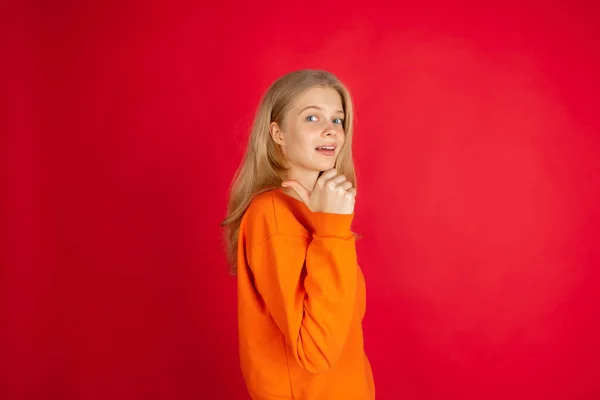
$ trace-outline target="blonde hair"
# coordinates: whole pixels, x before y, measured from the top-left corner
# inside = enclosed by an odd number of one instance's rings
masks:
[[[254,197],[261,193],[281,187],[286,174],[285,157],[279,145],[272,140],[269,131],[271,122],[280,123],[296,98],[306,90],[316,87],[332,88],[340,94],[345,115],[344,121],[345,141],[336,160],[335,168],[356,186],[356,178],[352,154],[352,144],[354,120],[352,99],[348,90],[335,75],[326,71],[305,69],[292,72],[282,76],[273,83],[261,99],[252,127],[244,158],[234,176],[230,190],[227,215],[221,225],[225,227],[225,240],[227,257],[231,275],[237,274],[237,250],[239,229],[243,215]]]

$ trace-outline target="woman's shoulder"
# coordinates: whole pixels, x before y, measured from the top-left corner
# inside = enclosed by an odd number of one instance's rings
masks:
[[[245,225],[247,229],[254,231],[258,229],[269,234],[284,233],[282,234],[297,233],[303,233],[304,229],[297,230],[300,220],[305,219],[302,217],[303,211],[301,208],[302,203],[286,194],[280,189],[275,189],[260,193],[253,198],[243,217],[246,221]]]
[[[253,197],[245,213],[245,218],[254,220],[258,218],[261,219],[270,219],[274,218],[275,204],[274,194],[274,190],[269,190],[258,194]]]

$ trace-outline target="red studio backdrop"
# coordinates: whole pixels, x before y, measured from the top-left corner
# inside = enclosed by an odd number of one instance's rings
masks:
[[[258,100],[268,85],[281,74],[301,67],[332,70],[350,87],[356,101],[356,158],[359,188],[355,229],[365,236],[358,244],[359,259],[367,280],[368,308],[364,326],[367,350],[375,375],[378,399],[494,399],[591,400],[600,398],[600,184],[597,178],[600,168],[600,8],[594,1],[522,2],[358,2],[233,2],[200,1],[102,2],[54,1],[4,4],[1,20],[3,44],[1,156],[0,398],[4,400],[54,399],[75,400],[114,399],[247,399],[237,357],[235,279],[227,274],[220,239],[228,186],[237,166]]]

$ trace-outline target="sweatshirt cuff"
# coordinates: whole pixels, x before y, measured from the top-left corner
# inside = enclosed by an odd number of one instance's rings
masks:
[[[312,215],[312,220],[316,236],[329,236],[345,238],[351,236],[352,236],[351,225],[355,214],[338,214],[319,212],[314,212]]]

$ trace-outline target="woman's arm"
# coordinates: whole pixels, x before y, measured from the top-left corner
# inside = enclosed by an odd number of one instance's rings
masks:
[[[346,340],[354,312],[357,275],[357,261],[354,237],[350,229],[353,214],[332,214],[316,212],[312,214],[315,232],[311,239],[298,235],[274,234],[250,252],[248,261],[253,272],[256,286],[275,322],[282,332],[299,365],[313,373],[327,372],[337,361]],[[309,240],[308,249],[305,243]]]

